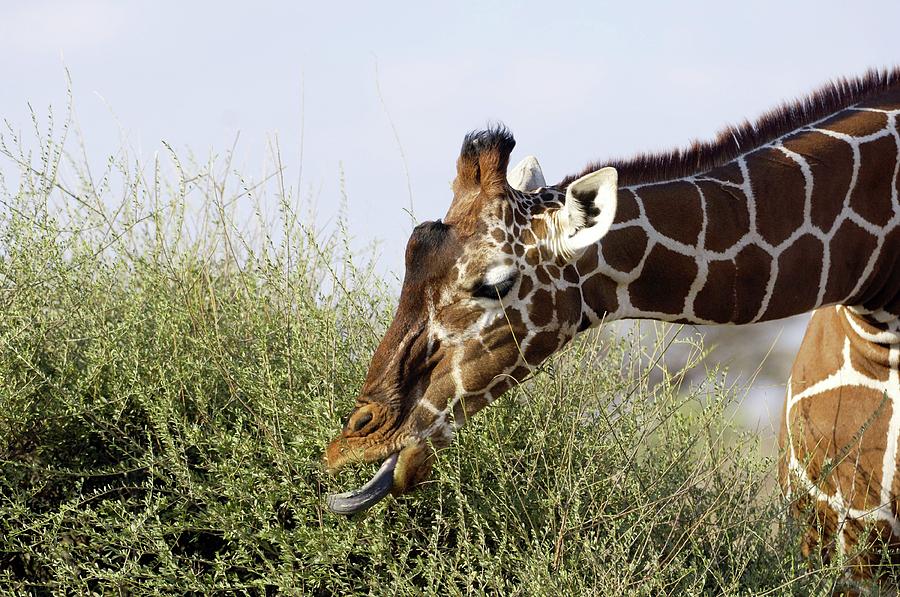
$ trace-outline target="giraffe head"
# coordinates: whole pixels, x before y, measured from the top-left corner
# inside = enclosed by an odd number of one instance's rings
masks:
[[[372,358],[361,392],[341,434],[328,445],[324,459],[332,471],[348,462],[384,462],[372,480],[359,490],[329,497],[329,505],[334,512],[351,513],[371,506],[389,492],[404,494],[428,477],[436,449],[448,445],[456,428],[530,373],[532,369],[598,318],[584,313],[577,260],[608,231],[616,210],[617,172],[609,167],[587,175],[561,189],[546,187],[535,158],[527,158],[507,176],[508,159],[516,141],[505,128],[499,127],[466,135],[458,161],[451,206],[443,221],[426,222],[414,228],[405,252],[405,274],[396,315]]]

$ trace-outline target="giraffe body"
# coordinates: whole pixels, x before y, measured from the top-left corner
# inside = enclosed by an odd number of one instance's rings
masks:
[[[335,509],[368,507],[387,491],[406,492],[427,476],[435,450],[451,441],[456,429],[581,331],[611,319],[642,318],[701,324],[746,324],[815,311],[792,373],[784,412],[782,480],[799,513],[814,516],[808,543],[844,551],[856,543],[866,522],[890,544],[900,538],[898,444],[900,429],[900,381],[898,377],[900,286],[900,69],[833,84],[806,100],[780,108],[754,124],[726,130],[716,141],[662,156],[644,156],[602,168],[596,165],[549,188],[532,157],[506,176],[513,138],[504,128],[467,135],[458,161],[453,201],[444,220],[417,226],[407,247],[406,274],[395,319],[374,356],[357,403],[342,434],[327,447],[326,460],[332,469],[352,460],[387,462],[369,485],[383,489],[348,501],[337,495]]]
[[[818,548],[827,556],[835,550],[851,556],[857,572],[866,575],[882,556],[876,551],[857,553],[858,543],[880,538],[881,546],[896,550],[900,545],[900,525],[897,508],[900,491],[900,477],[897,470],[897,441],[900,434],[900,378],[898,374],[900,339],[896,316],[881,324],[875,323],[871,314],[864,314],[851,307],[838,306],[820,309],[814,313],[794,364],[785,402],[780,440],[782,448],[781,477],[795,514],[810,523],[803,547],[806,554]]]

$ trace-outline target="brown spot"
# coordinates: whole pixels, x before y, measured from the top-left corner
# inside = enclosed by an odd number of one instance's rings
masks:
[[[696,245],[702,226],[702,213],[699,193],[694,185],[686,182],[677,181],[668,183],[642,187],[639,191],[648,220],[658,232],[674,240],[690,245]]]
[[[762,237],[771,244],[778,245],[790,236],[803,222],[803,213],[805,198],[805,181],[798,164],[780,151],[770,148],[766,148],[750,154],[746,159],[756,204],[756,221],[757,229]]]
[[[477,394],[470,396],[464,396],[453,406],[453,417],[456,424],[464,424],[473,415],[484,408],[488,404],[486,396],[482,394]]]
[[[842,365],[842,351],[845,335],[837,318],[843,318],[835,309],[820,309],[814,312],[808,325],[791,373],[791,379],[794,396],[798,394],[813,384],[839,370]]]
[[[526,364],[522,364],[515,367],[509,375],[514,379],[521,382],[530,376],[534,371],[532,367]],[[522,355],[523,360],[524,362],[524,353]]]
[[[893,209],[891,201],[893,169],[896,163],[898,150],[895,140],[891,135],[860,145],[860,166],[856,185],[851,196],[851,208],[868,221],[880,226],[885,225],[893,215]]]
[[[476,392],[482,391],[490,385],[494,378],[517,360],[518,349],[514,340],[513,333],[505,322],[487,332],[482,339],[483,343],[476,341],[467,342],[461,365],[462,378],[465,391]],[[521,341],[522,336],[516,340]]]
[[[645,263],[641,274],[628,288],[632,305],[640,310],[670,314],[680,314],[683,310],[685,301],[691,285],[697,274],[697,266],[692,258],[672,251],[661,245],[656,245],[652,249]]]
[[[818,295],[824,248],[822,242],[809,234],[798,237],[779,257],[779,272],[768,308],[764,315],[764,319],[778,319],[810,310],[814,307]]]
[[[563,279],[567,282],[571,284],[575,284],[580,281],[580,277],[578,271],[574,265],[569,264],[564,266],[563,271]]]
[[[887,115],[875,112],[845,110],[841,112],[821,123],[816,127],[857,137],[865,136],[873,134],[885,128],[887,123]]]
[[[527,297],[534,285],[531,277],[522,275],[519,285],[518,299],[523,300]]]
[[[873,272],[865,282],[861,295],[864,297],[862,301],[863,306],[869,309],[877,309],[882,308],[889,313],[900,313],[900,267],[898,267],[898,258],[900,258],[900,227],[887,235],[873,268]]]
[[[515,255],[520,258],[524,255],[525,251],[524,245],[521,245],[523,244],[517,242],[513,246],[513,250]]]
[[[640,213],[634,193],[626,189],[620,189],[617,196],[617,204],[615,218],[615,222],[620,222],[629,221],[639,217]]]
[[[532,219],[530,225],[532,231],[535,236],[539,238],[547,238],[548,234],[548,227],[546,219]]]
[[[471,343],[472,352],[468,352],[469,348],[467,348],[466,358],[471,357],[473,361],[477,361],[484,356],[485,349],[490,352],[490,359],[495,362],[496,368],[506,367],[515,362],[517,350],[516,343],[521,342],[525,334],[521,316],[518,310],[507,308],[501,321],[487,330],[483,335],[480,342]]]
[[[848,299],[850,294],[858,282],[870,257],[877,246],[877,239],[866,231],[851,221],[845,220],[830,241],[830,264],[824,298],[824,303],[829,304]]]
[[[492,238],[498,243],[506,243],[506,233],[503,229],[495,228],[491,233]]]
[[[897,167],[897,164],[895,164],[895,169],[897,173],[895,180],[895,189],[898,197],[900,195],[900,168]],[[900,119],[898,119],[897,130],[898,134],[900,134]],[[900,153],[896,158],[897,162],[900,162]]]
[[[552,276],[548,272],[546,266],[542,265],[538,265],[536,268],[536,272],[538,281],[542,284],[550,284],[553,280]]]
[[[746,323],[752,320],[758,312],[762,304],[771,270],[771,256],[761,248],[755,245],[748,245],[737,254],[735,258],[736,271],[734,289],[735,305],[734,309],[735,313],[733,323]]]
[[[557,292],[556,299],[557,316],[561,326],[569,326],[573,325],[580,320],[582,312],[582,298],[580,289],[577,287],[570,287]]]
[[[516,220],[516,214],[521,211],[517,208],[517,204],[513,204],[510,208],[506,208],[505,204],[502,213],[502,218],[505,229],[508,231],[512,229]]]
[[[619,307],[616,292],[617,286],[615,282],[603,274],[598,273],[591,276],[584,281],[582,285],[583,300],[598,316],[602,317],[605,313],[615,311]]]
[[[519,239],[521,242],[527,245],[532,245],[536,243],[537,239],[533,233],[530,228],[525,228],[522,232]]]
[[[705,247],[712,251],[722,252],[733,246],[739,240],[750,231],[750,220],[746,197],[741,190],[725,187],[717,183],[701,180],[698,184],[704,195],[709,222],[706,230]]]
[[[889,349],[885,346],[876,344],[863,340],[855,334],[851,336],[850,351],[850,360],[854,369],[875,380],[887,382],[890,376],[890,368],[886,366],[889,362]],[[871,330],[876,332],[881,330]]]
[[[532,338],[525,351],[525,357],[527,362],[532,366],[537,366],[558,349],[561,339],[556,333],[550,332],[540,332]]]
[[[544,289],[539,289],[535,291],[529,307],[529,317],[536,327],[543,327],[547,325],[551,322],[555,308],[554,299],[553,294]]]
[[[788,138],[783,142],[786,148],[805,157],[810,167],[814,182],[811,200],[811,220],[814,225],[825,231],[830,230],[835,220],[842,210],[844,200],[849,189],[853,166],[853,156],[851,147],[846,143],[821,133],[804,131]]]
[[[710,261],[706,283],[695,299],[694,306],[694,314],[703,319],[722,323],[731,322],[734,314],[734,292],[736,267],[732,260]]]
[[[733,161],[725,165],[712,169],[706,174],[708,177],[730,182],[737,184],[741,184],[744,182],[742,173],[737,163]]]
[[[505,306],[502,320],[499,324],[503,329],[522,330],[527,329],[521,314],[518,308],[514,308],[509,306]]]
[[[614,269],[621,272],[630,272],[639,264],[644,255],[648,241],[647,235],[643,228],[636,226],[631,226],[611,231],[602,239],[600,245],[605,261]]]
[[[882,393],[874,389],[857,387],[851,392],[841,387],[823,392],[797,402],[791,412],[791,421],[794,447],[801,462],[808,461],[807,472],[831,494],[836,486],[848,504],[855,508],[866,510],[880,505],[881,474],[884,443],[891,414],[891,401],[884,401]]]
[[[576,266],[581,275],[586,275],[596,270],[598,265],[598,259],[599,245],[595,245],[588,248],[580,258],[576,264]]]

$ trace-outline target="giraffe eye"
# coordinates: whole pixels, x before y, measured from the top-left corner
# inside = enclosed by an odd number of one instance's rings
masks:
[[[513,287],[518,277],[518,271],[501,281],[496,283],[489,283],[483,280],[477,284],[472,292],[473,296],[478,298],[495,299],[495,300],[504,298]]]

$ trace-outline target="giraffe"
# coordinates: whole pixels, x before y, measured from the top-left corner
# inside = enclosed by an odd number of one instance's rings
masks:
[[[457,429],[579,333],[609,320],[640,318],[695,324],[748,324],[814,312],[788,381],[780,438],[780,477],[797,515],[810,521],[803,550],[849,551],[869,528],[891,545],[900,544],[900,476],[897,472],[900,394],[900,68],[832,82],[810,96],[768,112],[756,122],[726,129],[714,140],[668,153],[595,164],[548,187],[536,159],[529,157],[507,174],[514,138],[502,125],[466,135],[458,160],[452,201],[444,219],[418,225],[411,234],[405,253],[406,272],[395,317],[374,354],[355,406],[342,432],[326,447],[325,462],[332,471],[351,461],[383,462],[378,472],[362,488],[327,498],[333,512],[349,514],[369,507],[388,494],[407,493],[428,477],[437,450],[450,444]]]

